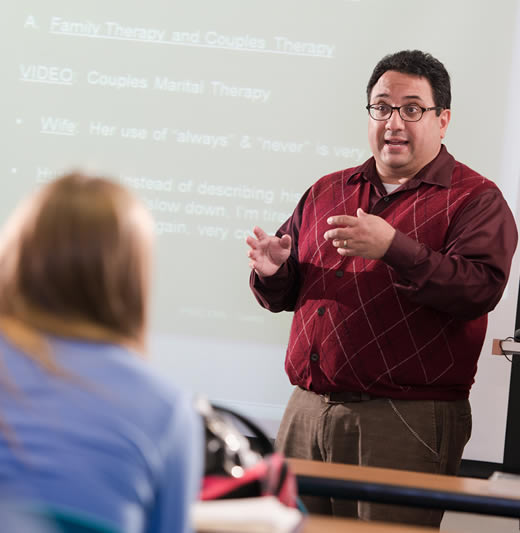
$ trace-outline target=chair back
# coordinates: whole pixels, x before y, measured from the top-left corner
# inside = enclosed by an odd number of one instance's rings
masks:
[[[68,511],[49,509],[43,509],[35,511],[33,510],[29,513],[41,519],[47,524],[52,533],[122,533],[112,526],[94,518]]]

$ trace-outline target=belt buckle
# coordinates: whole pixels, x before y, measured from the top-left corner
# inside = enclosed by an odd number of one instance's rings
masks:
[[[323,397],[326,403],[333,404],[339,404],[351,402],[359,402],[369,400],[371,399],[371,396],[365,393],[361,392],[346,392],[334,392],[322,394]]]
[[[322,396],[327,404],[337,404],[344,403],[344,402],[336,400],[333,399],[334,396],[337,396],[333,393],[324,393],[326,394],[322,394]]]

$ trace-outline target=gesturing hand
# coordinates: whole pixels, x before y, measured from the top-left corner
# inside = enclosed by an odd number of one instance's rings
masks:
[[[291,236],[285,235],[280,238],[275,236],[271,236],[266,233],[260,228],[255,226],[252,231],[256,237],[248,236],[245,241],[249,245],[248,256],[250,259],[249,266],[262,276],[267,277],[275,274],[281,265],[286,262],[290,254],[291,248]]]
[[[336,228],[326,231],[324,235],[324,239],[332,241],[332,245],[336,247],[339,254],[345,256],[360,256],[369,259],[379,259],[386,253],[395,235],[396,231],[390,224],[380,217],[368,214],[359,208],[355,216],[344,215],[334,216],[330,217],[327,222]]]

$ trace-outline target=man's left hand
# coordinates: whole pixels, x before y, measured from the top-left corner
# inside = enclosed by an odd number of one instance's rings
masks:
[[[370,259],[379,259],[384,256],[390,245],[395,235],[396,231],[390,224],[380,217],[366,213],[359,207],[355,216],[343,215],[329,217],[327,221],[330,225],[336,227],[324,233],[324,239],[331,241],[333,246],[336,247],[339,254],[345,256],[358,256]]]

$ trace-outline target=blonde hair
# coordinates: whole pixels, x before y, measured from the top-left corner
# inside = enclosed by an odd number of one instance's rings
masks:
[[[90,177],[80,173],[71,173],[45,185],[22,204],[8,221],[0,237],[0,328],[9,339],[50,370],[56,370],[49,353],[44,349],[45,340],[41,332],[95,341],[128,344],[144,352],[147,328],[149,285],[153,229],[151,217],[139,201],[123,187],[104,178]]]

